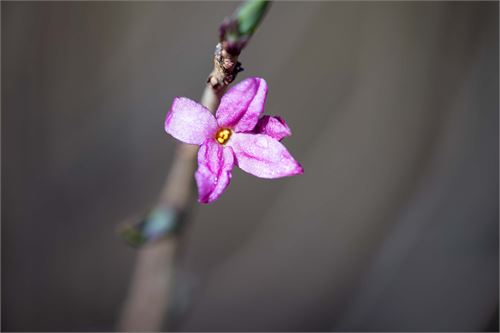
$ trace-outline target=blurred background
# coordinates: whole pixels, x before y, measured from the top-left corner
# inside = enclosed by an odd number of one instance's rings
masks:
[[[305,169],[304,176],[268,181],[235,170],[232,183],[221,199],[209,206],[195,204],[181,246],[176,291],[184,300],[174,328],[185,331],[498,331],[499,270],[498,123],[498,2],[276,2],[240,58],[245,70],[237,80],[252,76],[264,77],[270,85],[266,113],[284,116],[294,133],[284,143]],[[232,2],[1,2],[2,90],[2,331],[114,331],[130,281],[137,251],[124,243],[115,230],[126,217],[142,212],[155,202],[173,158],[176,141],[163,132],[164,117],[174,96],[200,97],[210,70],[220,22],[239,5]]]

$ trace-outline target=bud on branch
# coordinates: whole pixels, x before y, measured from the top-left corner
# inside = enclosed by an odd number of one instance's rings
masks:
[[[269,2],[265,0],[251,0],[246,2],[241,6],[230,16],[223,21],[220,27],[220,40],[216,47],[214,57],[214,69],[208,78],[207,82],[217,91],[231,83],[235,78],[238,72],[242,71],[241,64],[238,60],[239,55],[248,42],[260,23],[266,12],[269,6]]]

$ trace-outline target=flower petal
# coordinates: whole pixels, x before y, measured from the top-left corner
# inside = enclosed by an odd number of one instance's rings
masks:
[[[214,116],[210,112],[210,111],[200,104],[187,98],[181,97],[174,98],[174,100],[169,113],[167,114],[165,122],[165,131],[179,140],[189,144],[196,144],[200,145],[209,137],[213,136],[217,128],[217,123]]]
[[[234,163],[234,157],[232,149],[229,147],[225,147],[217,143],[214,139],[210,138],[203,143],[198,153],[198,169],[195,174],[195,178],[197,183],[199,195],[199,202],[204,203],[210,203],[216,200],[222,194],[229,184],[231,179],[231,173]]]
[[[232,128],[236,132],[244,132],[251,131],[257,123],[258,119],[263,112],[267,94],[267,84],[264,79],[253,77],[245,80],[236,85],[232,88],[222,97],[221,102],[217,111],[216,116],[219,126]]]
[[[286,137],[291,135],[291,130],[283,119],[279,116],[267,116],[260,118],[253,132],[259,134],[265,134],[279,141]]]
[[[243,170],[258,177],[265,178],[279,178],[281,177],[302,174],[303,170],[299,163],[295,160],[287,150],[284,145],[272,137],[262,134],[238,133],[234,133],[230,140],[228,141],[228,145],[233,148],[237,165]]]

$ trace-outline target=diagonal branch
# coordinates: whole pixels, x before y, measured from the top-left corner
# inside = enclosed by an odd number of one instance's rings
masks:
[[[171,303],[175,258],[179,242],[179,234],[184,228],[188,208],[193,201],[193,176],[196,165],[197,146],[181,144],[177,147],[175,158],[158,201],[152,210],[144,216],[133,218],[122,225],[120,233],[133,246],[143,246],[138,251],[131,283],[118,326],[118,331],[160,331],[166,326],[164,318]],[[214,55],[214,68],[207,80],[207,84],[200,102],[211,111],[215,112],[227,87],[242,69],[238,57],[261,21],[269,6],[266,0],[251,0],[244,3],[229,17],[225,19],[220,28],[220,40],[216,47]]]

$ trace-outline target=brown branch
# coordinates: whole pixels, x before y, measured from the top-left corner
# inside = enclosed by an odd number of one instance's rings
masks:
[[[181,144],[177,147],[175,158],[156,206],[166,209],[174,215],[173,220],[174,228],[166,230],[166,237],[156,242],[147,244],[138,251],[130,288],[123,307],[118,327],[118,331],[159,331],[168,326],[165,319],[172,298],[173,283],[175,267],[175,258],[179,243],[179,226],[185,225],[184,217],[193,196],[193,184],[198,146],[194,145]],[[241,70],[241,65],[238,61],[238,56],[247,43],[263,17],[268,7],[268,3],[264,0],[252,0],[246,2],[224,21],[220,28],[220,41],[217,45],[214,54],[214,67],[207,80],[207,84],[200,102],[214,114],[227,87]],[[147,215],[132,224],[128,223],[126,228],[127,234],[139,244],[145,242],[141,227],[149,220]]]

